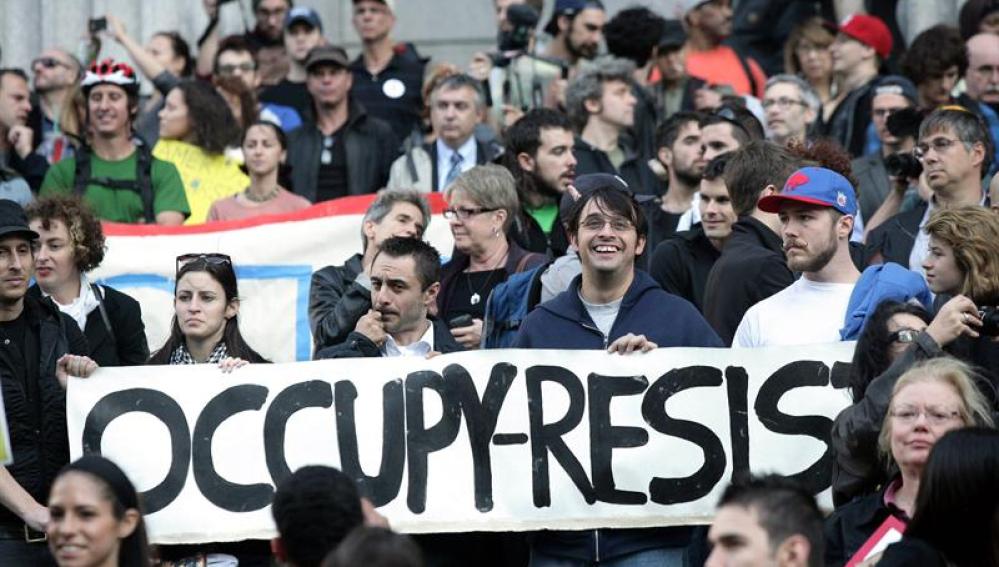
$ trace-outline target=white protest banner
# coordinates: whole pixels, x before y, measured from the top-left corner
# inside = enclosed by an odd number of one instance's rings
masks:
[[[273,535],[269,506],[275,486],[292,471],[307,464],[329,464],[345,470],[398,530],[413,532],[655,526],[708,522],[719,495],[735,471],[771,471],[795,477],[828,502],[832,458],[828,443],[831,420],[849,402],[844,387],[853,345],[843,343],[810,347],[741,350],[676,348],[626,356],[594,351],[495,350],[444,355],[429,360],[405,358],[353,359],[245,367],[227,376],[211,365],[102,369],[87,380],[72,379],[68,394],[68,424],[72,456],[98,451],[119,463],[143,493],[152,540],[162,543],[220,541]]]
[[[329,201],[294,213],[193,226],[169,227],[138,225],[104,224],[108,250],[102,265],[90,275],[93,281],[109,285],[134,297],[140,302],[150,350],[155,350],[166,342],[173,313],[173,294],[176,256],[196,252],[220,252],[230,255],[236,268],[241,300],[241,331],[251,345],[267,359],[277,362],[309,360],[312,348],[308,316],[308,299],[311,274],[326,265],[339,265],[361,250],[361,224],[363,216],[374,195]],[[453,242],[447,221],[436,213],[425,237],[445,257],[451,253]],[[430,194],[433,212],[439,213],[444,207],[440,194]]]

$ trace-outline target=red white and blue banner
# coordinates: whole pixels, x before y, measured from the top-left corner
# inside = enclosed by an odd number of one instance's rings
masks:
[[[265,357],[276,362],[308,360],[312,352],[308,315],[310,278],[313,272],[328,265],[338,265],[362,250],[361,227],[363,215],[375,196],[360,196],[325,202],[295,213],[192,226],[168,227],[141,225],[104,224],[107,241],[107,254],[101,266],[90,275],[93,281],[109,285],[136,298],[140,302],[150,348],[153,352],[166,342],[174,310],[173,299],[176,256],[193,252],[220,252],[231,256],[237,273],[241,303],[240,327],[248,342]],[[428,195],[434,214],[425,236],[445,258],[450,255],[453,242],[447,222],[440,215],[445,203],[439,194]]]

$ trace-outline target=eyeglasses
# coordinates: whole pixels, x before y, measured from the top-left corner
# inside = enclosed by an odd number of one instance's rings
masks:
[[[907,328],[904,328],[892,333],[889,337],[891,342],[896,342],[906,344],[914,342],[919,335],[919,331]]]
[[[246,62],[238,64],[223,64],[218,66],[217,70],[218,74],[226,76],[233,75],[238,71],[244,73],[248,73],[254,71],[256,68],[256,64],[252,62]]]
[[[232,269],[232,262],[229,255],[218,253],[190,253],[181,255],[176,258],[176,272],[179,273],[182,268],[187,265],[196,262],[202,262],[213,265],[227,265]]]
[[[939,154],[945,152],[953,145],[961,142],[961,140],[944,137],[939,137],[932,140],[928,143],[920,143],[916,145],[913,151],[913,155],[920,160],[925,159],[927,153],[931,148]]]
[[[900,423],[908,425],[916,422],[921,415],[926,417],[926,421],[933,425],[937,426],[946,424],[960,416],[960,412],[956,411],[930,407],[930,408],[921,409],[905,406],[892,410],[890,416]]]
[[[595,215],[586,218],[580,222],[580,227],[589,231],[596,232],[602,230],[608,223],[614,232],[625,232],[631,230],[634,226],[630,220],[618,217],[609,218]]]
[[[472,217],[483,213],[496,211],[496,208],[488,208],[480,207],[476,208],[464,207],[451,208],[444,209],[443,213],[444,219],[451,220],[457,218],[458,220],[465,221]]]
[[[775,99],[763,99],[762,105],[764,109],[768,109],[776,104],[781,109],[785,110],[794,105],[806,106],[806,104],[801,100],[792,99],[787,97],[782,97]]]
[[[43,57],[35,59],[31,62],[31,68],[33,68],[40,65],[45,68],[51,69],[60,66],[69,68],[69,65],[53,57]]]

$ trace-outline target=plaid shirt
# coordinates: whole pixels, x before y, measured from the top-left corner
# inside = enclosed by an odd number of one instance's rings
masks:
[[[169,365],[190,364],[197,364],[183,343],[175,349],[171,355]],[[219,363],[228,357],[227,349],[224,342],[219,342],[214,348],[205,362],[213,364]]]

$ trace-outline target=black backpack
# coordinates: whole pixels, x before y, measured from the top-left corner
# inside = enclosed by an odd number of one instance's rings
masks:
[[[91,152],[89,147],[84,145],[79,148],[75,158],[74,193],[82,198],[88,185],[97,185],[116,190],[128,190],[137,192],[142,199],[144,208],[144,215],[146,222],[152,224],[156,223],[151,175],[151,170],[153,158],[147,144],[137,144],[136,180],[123,180],[91,176]]]

